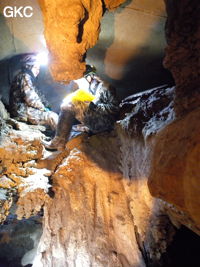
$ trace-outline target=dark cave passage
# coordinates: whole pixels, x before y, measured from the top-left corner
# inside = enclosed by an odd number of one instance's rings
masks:
[[[192,231],[186,227],[185,226],[181,226],[181,228],[177,230],[177,231],[172,242],[168,248],[166,253],[163,256],[162,261],[163,259],[162,267],[199,267],[200,265],[199,255],[200,241],[200,237]]]

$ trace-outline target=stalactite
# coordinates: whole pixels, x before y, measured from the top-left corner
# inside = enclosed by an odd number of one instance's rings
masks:
[[[100,28],[100,21],[103,14],[104,8],[113,9],[120,5],[125,0],[117,0],[113,1],[107,0],[104,5],[102,0],[58,0],[56,1],[40,0],[40,5],[43,13],[45,28],[45,37],[48,48],[51,54],[50,70],[55,80],[68,83],[71,80],[77,79],[81,77],[85,69],[84,57],[87,50],[95,45],[98,39]]]

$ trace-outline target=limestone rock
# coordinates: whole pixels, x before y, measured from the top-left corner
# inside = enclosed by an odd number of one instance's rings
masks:
[[[13,199],[12,196],[11,191],[7,190],[8,186],[3,187],[5,188],[0,188],[0,222],[1,222],[5,221],[8,215],[9,215],[10,209],[13,203]]]
[[[10,116],[4,105],[2,101],[0,100],[0,118],[1,118],[5,120],[7,120]],[[1,99],[1,95],[0,98]]]
[[[43,226],[43,233],[35,256],[36,248],[26,255],[23,260],[24,264],[30,262],[35,266],[73,266],[74,262],[82,266],[134,267],[155,266],[162,263],[162,257],[173,238],[176,228],[183,224],[199,234],[199,216],[198,211],[199,203],[198,176],[200,170],[196,164],[199,160],[199,138],[197,122],[200,118],[200,110],[196,109],[181,118],[176,117],[174,111],[174,88],[167,88],[163,87],[150,90],[146,92],[131,96],[121,104],[122,114],[128,113],[116,125],[116,129],[112,132],[93,135],[83,134],[70,140],[67,144],[66,150],[62,153],[45,151],[41,143],[42,133],[37,127],[21,125],[11,122],[12,126],[3,123],[0,142],[1,159],[0,196],[0,218],[3,222],[9,214],[16,195],[18,198],[16,212],[19,219],[30,217],[44,211]]]
[[[125,117],[120,123],[124,131],[126,131],[129,135],[134,137],[143,136],[145,139],[150,136],[157,133],[161,129],[170,122],[174,120],[175,116],[173,108],[174,102],[173,103],[174,95],[174,87],[170,88],[166,88],[166,86],[155,88],[150,90],[130,96],[123,100],[121,104],[121,111],[124,115],[125,112]]]
[[[199,40],[200,32],[200,4],[198,0],[191,1],[189,0],[177,1],[165,0],[167,13],[166,34],[167,43],[166,52],[164,63],[165,67],[169,69],[173,75],[176,85],[176,90],[175,109],[178,116],[198,107],[199,107],[200,97],[200,63],[199,59],[200,53],[200,44]]]
[[[69,155],[62,162],[53,176],[53,190],[55,194],[54,198],[49,201],[45,208],[44,232],[39,246],[38,253],[33,265],[50,266],[56,264],[56,266],[73,266],[74,261],[81,266],[145,266],[145,264],[137,244],[134,226],[134,221],[129,211],[129,199],[124,190],[122,176],[119,170],[119,158],[120,154],[116,137],[107,135],[89,137],[79,136],[68,143]],[[107,148],[109,144],[109,151]]]
[[[153,143],[151,148],[152,152],[148,157],[144,156],[140,161],[143,166],[146,166],[146,161],[151,159],[150,173],[147,175],[148,184],[151,194],[155,197],[163,200],[163,207],[170,218],[177,227],[183,224],[199,234],[199,182],[199,141],[199,123],[198,125],[200,110],[198,108],[186,114],[180,118],[177,118],[174,112],[174,88],[165,88],[161,89],[155,89],[142,93],[131,96],[122,103],[122,108],[127,109],[129,113],[126,116],[120,123],[123,129],[130,137],[137,138],[134,148],[138,152],[134,158],[140,157],[142,153],[137,147],[141,137],[147,145],[150,139]],[[135,166],[131,160],[128,166]]]
[[[121,4],[127,1],[121,0],[113,0],[115,1],[111,0],[105,0],[104,3],[105,1],[105,5],[107,9],[112,10],[116,8]]]
[[[164,210],[164,205],[150,195],[147,183],[153,146],[151,139],[147,144],[122,134],[120,140],[117,133],[113,132],[109,134],[100,134],[89,138],[86,134],[75,138],[67,144],[68,153],[57,168],[52,178],[53,182],[52,186],[55,196],[44,205],[44,230],[33,266],[51,266],[55,264],[61,266],[73,265],[74,261],[82,266],[145,266],[150,262],[160,261],[161,256],[166,250],[174,235],[174,228]]]
[[[46,200],[48,189],[50,186],[48,176],[52,175],[49,170],[42,168],[38,169],[37,166],[36,160],[42,157],[44,149],[41,143],[41,139],[44,135],[39,131],[40,127],[34,126],[35,125],[29,126],[23,123],[18,122],[10,118],[7,125],[3,120],[3,126],[1,130],[0,143],[0,187],[2,190],[6,190],[6,199],[2,199],[1,204],[1,222],[5,220],[13,203],[13,199],[19,197],[18,204],[17,214],[19,218],[27,217],[27,218],[38,213]],[[27,197],[26,201],[24,201],[25,194]],[[17,128],[18,130],[13,129],[13,127]]]
[[[59,0],[55,1],[39,0],[40,5],[43,13],[45,28],[45,37],[51,56],[50,68],[52,75],[55,80],[67,83],[71,80],[80,78],[85,70],[85,64],[83,61],[86,51],[95,45],[98,39],[100,28],[100,21],[103,14],[103,0]],[[108,0],[104,3],[108,9],[113,9],[125,1],[119,0],[112,1]]]
[[[42,231],[41,220],[41,211],[45,203],[49,197],[48,192],[50,187],[49,178],[51,171],[44,168],[38,168],[37,164],[37,160],[43,156],[44,149],[41,143],[41,139],[43,135],[40,130],[45,130],[39,126],[22,124],[10,118],[6,120],[2,120],[0,143],[0,193],[0,253],[1,263],[5,262],[5,266],[18,266],[25,265],[32,263]],[[34,214],[38,216],[33,217]]]
[[[169,203],[173,204],[177,209],[182,211],[186,218],[188,217],[188,221],[187,226],[200,234],[199,227],[200,229],[200,215],[199,211],[200,201],[200,192],[199,183],[200,167],[199,163],[200,147],[199,125],[200,115],[200,109],[196,109],[177,121],[175,121],[162,130],[157,136],[156,140],[154,153],[152,157],[151,176],[150,174],[149,184],[150,190],[153,195],[154,196],[162,199]],[[180,218],[176,214],[175,217]]]

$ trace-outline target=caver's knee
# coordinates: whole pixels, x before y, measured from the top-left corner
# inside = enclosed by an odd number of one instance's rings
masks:
[[[73,106],[72,102],[65,103],[67,102],[63,101],[60,107],[60,110],[63,111],[72,111],[73,107]]]
[[[42,123],[45,119],[44,113],[46,112],[30,107],[28,107],[27,110],[27,121],[32,124],[36,125],[38,124],[42,124],[41,121]]]
[[[56,121],[58,121],[58,114],[52,111],[48,111],[47,114],[48,112],[48,117],[52,118]]]
[[[46,121],[45,125],[46,124],[48,125],[53,129],[51,130],[55,130],[57,126],[58,122],[58,114],[54,112],[50,111],[46,111],[48,112],[44,112],[47,114],[44,114]]]
[[[47,125],[51,127],[53,131],[54,130],[55,130],[58,123],[58,114],[52,111],[41,111],[33,108],[29,108],[28,111],[28,121],[29,123],[37,125],[37,124],[42,125]]]

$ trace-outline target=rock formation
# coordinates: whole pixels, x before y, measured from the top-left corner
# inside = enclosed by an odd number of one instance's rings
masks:
[[[195,221],[194,198],[190,197],[190,191],[180,190],[181,198],[190,198],[190,204],[186,208],[175,203],[169,204],[174,201],[173,194],[167,192],[170,197],[163,198],[159,183],[162,164],[156,165],[163,147],[162,132],[174,125],[179,125],[180,121],[176,121],[173,110],[174,88],[157,88],[129,97],[121,105],[122,113],[128,112],[118,124],[114,132],[95,135],[90,137],[86,134],[81,135],[68,142],[66,149],[63,153],[54,152],[50,153],[44,150],[40,141],[43,136],[37,126],[28,126],[10,119],[6,121],[13,126],[1,131],[4,136],[1,140],[2,158],[4,169],[1,180],[3,190],[12,189],[8,202],[5,217],[8,213],[13,201],[9,202],[14,194],[18,196],[16,213],[19,219],[36,215],[42,209],[44,210],[43,231],[36,254],[33,260],[33,266],[90,266],[150,266],[162,261],[162,256],[173,239],[175,228],[183,224],[198,232],[198,217]],[[183,171],[193,172],[193,164],[183,165]],[[187,175],[183,176],[181,171],[179,180],[189,183]],[[148,183],[149,176],[151,192],[159,198],[153,198],[149,192]],[[29,258],[27,255],[23,261],[28,262]],[[188,188],[193,185],[193,179]],[[200,195],[194,195],[196,200]],[[33,133],[30,138],[30,129]],[[165,188],[170,185],[164,184]],[[170,170],[167,164],[167,171]],[[159,197],[166,201],[161,201]]]
[[[47,190],[50,186],[47,177],[51,175],[50,171],[46,169],[39,169],[38,170],[36,160],[42,157],[43,153],[43,148],[40,139],[43,135],[39,130],[37,126],[29,126],[23,123],[17,122],[12,119],[8,119],[6,125],[5,120],[1,125],[0,148],[1,160],[0,165],[1,171],[0,188],[3,188],[4,196],[5,196],[1,204],[1,221],[4,221],[6,217],[9,213],[9,209],[13,201],[13,197],[17,195],[19,196],[19,200],[17,212],[18,218],[29,217],[38,213],[45,202]],[[23,202],[25,196],[26,196],[26,200]]]
[[[64,152],[48,152],[43,148],[41,141],[43,128],[14,121],[4,112],[0,112],[1,116],[0,124],[1,128],[0,149],[1,158],[0,199],[0,218],[2,223],[17,204],[16,213],[19,219],[28,218],[43,211],[43,232],[37,250],[31,250],[31,261],[28,255],[22,259],[22,263],[33,263],[33,267],[54,266],[90,266],[127,267],[162,266],[163,256],[173,238],[177,228],[184,225],[199,235],[200,231],[199,156],[200,149],[199,126],[200,113],[199,102],[199,60],[198,56],[199,42],[199,5],[197,1],[184,0],[177,2],[166,0],[168,15],[167,32],[168,46],[166,51],[165,66],[172,70],[177,86],[171,88],[161,87],[131,96],[124,100],[121,105],[121,118],[113,132],[90,136],[83,134],[69,141]],[[74,1],[62,1],[51,3],[41,0],[41,4],[45,17],[47,43],[52,54],[52,72],[57,80],[65,80],[78,78],[84,70],[83,55],[90,46],[95,44],[103,9],[101,1]],[[118,1],[105,1],[106,8],[111,9],[117,5]],[[9,238],[5,235],[0,236],[0,243],[7,242]],[[65,10],[69,10],[68,17]],[[88,34],[92,28],[92,35]],[[96,7],[94,20],[94,7]],[[77,63],[72,64],[72,59]]]
[[[167,13],[166,34],[167,43],[166,52],[164,63],[165,67],[170,70],[175,80],[176,86],[176,97],[175,101],[176,105],[175,108],[178,116],[185,113],[190,110],[199,107],[200,95],[200,63],[199,59],[200,53],[200,44],[199,40],[200,32],[200,5],[198,0],[191,1],[189,0],[177,1],[165,0]]]
[[[179,120],[169,125],[157,135],[152,164],[152,169],[149,181],[150,190],[153,195],[162,199],[176,207],[182,212],[184,219],[188,218],[187,226],[200,235],[200,217],[199,208],[200,202],[199,175],[200,171],[199,160],[200,139],[199,132],[199,123],[197,123],[200,118],[200,109],[198,108]],[[176,214],[177,219],[179,220],[179,214]],[[173,213],[173,206],[171,212]]]
[[[166,7],[168,16],[166,26],[166,35],[168,44],[166,50],[166,54],[164,62],[165,66],[172,72],[176,83],[174,106],[176,117],[180,119],[175,121],[162,130],[157,136],[152,164],[152,169],[149,182],[150,190],[154,197],[158,197],[171,204],[170,209],[170,213],[179,220],[184,217],[184,223],[195,232],[199,234],[199,194],[199,150],[199,111],[200,91],[199,83],[200,75],[199,71],[200,67],[199,58],[200,45],[199,41],[200,31],[200,24],[199,20],[200,12],[200,6],[198,1],[190,1],[186,0],[177,2],[166,0]],[[174,205],[181,213],[174,210]]]
[[[100,22],[105,8],[111,10],[115,8],[125,1],[123,0],[117,0],[113,1],[109,0],[104,1],[100,0],[60,0],[56,1],[40,0],[39,1],[43,13],[45,28],[45,37],[48,48],[51,54],[50,70],[55,80],[68,83],[69,81],[80,78],[85,70],[84,57],[88,49],[94,46],[98,39],[100,28]]]

